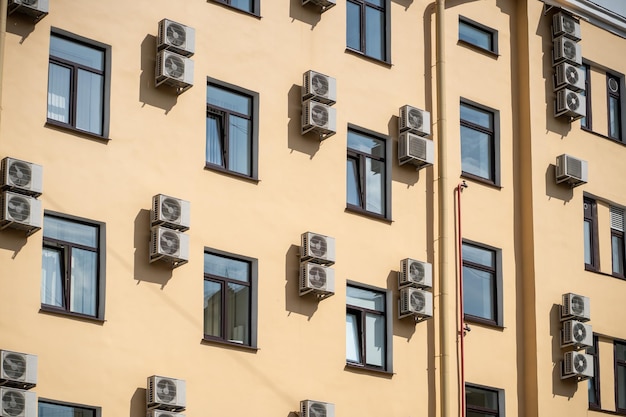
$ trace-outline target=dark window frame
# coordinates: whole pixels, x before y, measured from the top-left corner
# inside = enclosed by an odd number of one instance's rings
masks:
[[[598,228],[597,205],[596,200],[590,197],[583,197],[583,204],[589,204],[588,210],[583,206],[584,218],[584,222],[590,222],[591,240],[590,248],[591,250],[591,257],[592,263],[590,264],[585,263],[585,269],[594,272],[600,271],[598,237]]]
[[[96,406],[91,406],[69,402],[53,400],[48,398],[38,397],[38,412],[39,410],[39,404],[42,403],[61,406],[67,407],[78,408],[85,410],[93,410],[93,417],[102,417],[102,407]],[[39,416],[42,417],[41,413],[37,412]]]
[[[601,410],[600,385],[600,370],[599,359],[598,340],[598,336],[594,334],[593,337],[593,346],[587,348],[585,352],[593,357],[594,371],[594,377],[589,379],[588,384],[591,384],[591,388],[594,392],[594,394],[596,401],[594,402],[589,401],[589,409],[596,410]]]
[[[227,340],[224,336],[226,334],[225,330],[228,307],[226,302],[225,291],[222,291],[221,316],[222,317],[221,330],[222,337],[204,334],[204,325],[203,326],[203,341],[208,342],[214,342],[242,348],[257,349],[258,335],[258,259],[224,251],[213,248],[205,247],[203,253],[247,263],[249,266],[249,282],[246,284],[241,281],[236,280],[226,277],[203,273],[203,281],[218,282],[224,289],[228,283],[250,287],[250,295],[248,315],[250,326],[248,337],[249,337],[249,344],[239,343]]]
[[[63,294],[65,302],[65,308],[41,303],[39,311],[59,314],[73,317],[99,321],[104,321],[105,309],[106,275],[106,223],[71,215],[45,210],[44,216],[54,217],[62,220],[86,225],[96,227],[98,235],[97,237],[98,247],[96,248],[98,257],[97,276],[96,314],[95,316],[69,311],[70,306],[69,299],[71,267],[68,263],[68,259],[71,255],[71,247],[90,250],[94,248],[81,246],[71,242],[61,241],[43,236],[42,248],[48,247],[56,250],[69,246],[70,250],[63,250],[63,267],[64,283]]]
[[[623,78],[608,71],[606,73],[606,83],[607,105],[607,135],[610,139],[622,142],[623,140],[623,124],[622,119],[623,117],[621,91],[622,90]],[[611,113],[610,109],[611,105],[611,99],[615,99],[617,103],[617,120],[614,120],[617,124],[618,135],[611,135],[611,124],[613,120],[611,120]],[[609,85],[610,80],[615,80],[618,84],[618,91],[615,93],[610,90]]]
[[[500,115],[498,110],[492,108],[462,97],[460,103],[460,107],[465,106],[470,107],[482,112],[491,114],[492,118],[492,124],[491,128],[487,128],[475,124],[469,121],[460,118],[460,127],[465,127],[489,135],[493,153],[492,170],[490,174],[493,178],[487,178],[464,171],[460,172],[462,177],[490,185],[501,187],[501,182],[500,137]],[[463,156],[461,151],[461,165],[463,160]],[[459,128],[459,138],[462,139]]]
[[[360,12],[359,31],[361,35],[360,38],[360,45],[359,50],[346,45],[346,51],[354,53],[382,63],[391,64],[391,19],[390,6],[391,0],[383,0],[384,6],[382,7],[372,4],[367,0],[348,0],[346,1],[360,7]],[[383,12],[385,17],[384,27],[381,34],[384,38],[383,46],[384,44],[383,58],[381,59],[368,54],[365,37],[366,25],[366,12],[367,6]]]
[[[479,249],[492,252],[494,255],[494,260],[495,264],[493,268],[488,268],[481,264],[477,264],[462,259],[462,266],[482,271],[493,273],[494,279],[493,285],[496,287],[493,289],[494,299],[491,300],[494,308],[495,319],[493,320],[482,317],[464,313],[465,321],[483,324],[500,328],[504,327],[503,312],[503,293],[502,250],[498,248],[488,245],[467,239],[463,239],[461,244],[472,246]]]
[[[211,163],[205,160],[205,169],[207,169],[229,174],[238,177],[258,181],[259,128],[259,93],[219,80],[207,76],[207,90],[209,85],[238,95],[250,98],[251,102],[250,116],[244,115],[230,110],[206,103],[206,117],[220,115],[222,120],[222,129],[221,136],[222,152],[224,152],[224,166]],[[227,117],[230,114],[246,118],[251,121],[250,143],[250,176],[228,169],[228,146],[229,142]],[[208,146],[208,141],[205,136],[205,147]]]
[[[617,345],[622,345],[626,348],[626,341],[622,340],[615,340],[613,345],[614,349],[614,376],[615,398],[615,406],[617,414],[626,414],[626,408],[619,408],[619,404],[618,399],[619,399],[618,372],[618,367],[626,368],[626,360],[618,360],[616,352],[617,352]],[[626,385],[622,388],[626,391]]]
[[[459,42],[492,54],[498,57],[498,32],[497,30],[482,24],[463,16],[459,16]],[[461,29],[462,25],[469,26],[489,36],[491,43],[491,48],[485,48],[466,39],[461,39]]]
[[[585,117],[581,119],[581,127],[586,130],[593,131],[592,124],[593,119],[592,116],[592,106],[591,93],[592,89],[591,82],[591,66],[588,62],[583,62],[583,69],[585,73],[585,88],[584,92],[586,104],[586,113]]]
[[[611,259],[612,257],[611,266],[611,272],[614,277],[621,279],[626,279],[626,244],[624,230],[621,230],[613,228],[611,223],[610,231],[611,239]],[[613,245],[615,237],[621,245],[621,259],[619,259],[620,265],[621,263],[622,272],[616,271],[614,267],[615,261],[613,257],[615,251]],[[626,214],[623,208],[613,205],[609,207],[610,216],[613,217],[612,210],[614,208],[622,210],[622,220]]]
[[[50,36],[51,38],[55,36],[90,48],[99,50],[104,53],[104,68],[102,71],[83,66],[77,63],[53,56],[49,53],[49,65],[52,63],[71,69],[70,104],[69,102],[70,122],[66,123],[55,120],[46,117],[46,125],[60,128],[91,137],[102,139],[109,139],[110,111],[111,73],[111,66],[112,50],[111,46],[67,31],[52,26]],[[102,135],[77,128],[76,125],[76,106],[77,96],[76,85],[78,68],[93,73],[97,73],[103,76],[102,105]]]
[[[361,206],[350,204],[346,202],[346,210],[385,220],[391,221],[391,161],[392,151],[391,147],[392,141],[390,137],[367,129],[350,124],[348,124],[348,135],[352,131],[358,134],[371,137],[375,139],[385,142],[384,150],[385,154],[383,157],[374,157],[370,155],[351,148],[347,148],[347,159],[356,160],[357,164],[361,195]],[[383,214],[373,212],[366,209],[367,205],[367,201],[365,197],[367,190],[365,186],[366,180],[364,167],[366,158],[370,158],[384,163],[385,179],[383,186],[384,190],[383,206]],[[346,185],[348,179],[346,177]]]
[[[488,391],[496,394],[497,398],[498,405],[498,409],[496,410],[489,408],[472,405],[469,404],[467,400],[467,395],[466,393],[465,404],[466,409],[465,412],[474,412],[487,415],[498,417],[505,417],[505,406],[504,389],[495,388],[477,384],[469,383],[465,383],[465,390],[466,392],[468,387],[478,390],[484,391]]]
[[[237,11],[257,17],[260,17],[260,0],[253,0],[253,6],[252,4],[253,9],[252,11],[246,10],[232,5],[230,0],[209,0],[213,2],[220,4]]]
[[[351,287],[382,294],[384,295],[385,305],[385,311],[383,312],[367,309],[363,307],[346,304],[346,314],[359,314],[360,318],[357,324],[359,332],[359,345],[361,361],[357,363],[346,359],[346,367],[350,369],[360,369],[391,374],[393,373],[393,333],[392,294],[390,290],[348,280],[345,287]],[[364,327],[364,321],[365,313],[380,315],[384,317],[385,323],[385,349],[384,366],[380,367],[366,364],[366,353],[364,340],[365,336]]]

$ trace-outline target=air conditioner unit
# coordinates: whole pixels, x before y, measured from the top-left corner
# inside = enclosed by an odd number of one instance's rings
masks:
[[[324,12],[332,7],[336,5],[336,0],[302,0],[302,5],[310,4],[320,6],[321,8],[321,12]]]
[[[574,319],[578,321],[585,322],[590,320],[590,298],[581,295],[570,293],[562,294],[561,316],[561,320]]]
[[[152,409],[147,411],[146,417],[185,417],[185,414],[181,413],[155,409]]]
[[[335,413],[334,404],[325,402],[310,400],[304,400],[300,402],[300,417],[334,417]]]
[[[163,84],[179,89],[179,92],[183,92],[193,86],[194,68],[194,61],[183,56],[167,50],[164,50],[157,53],[155,76],[155,84],[157,87]]]
[[[8,14],[13,14],[11,13],[16,12],[34,17],[36,22],[40,20],[48,14],[49,6],[48,8],[49,0],[8,0]]]
[[[432,293],[411,287],[407,287],[400,290],[400,305],[399,318],[403,318],[409,316],[414,316],[417,318],[425,318],[432,317],[433,313],[433,302]]]
[[[555,67],[554,82],[554,89],[557,90],[565,87],[571,90],[580,91],[585,89],[585,72],[581,69],[568,63],[563,62]]]
[[[576,41],[581,41],[581,34],[580,25],[578,21],[570,15],[563,12],[558,12],[553,15],[553,21],[552,32],[553,38],[561,36],[565,36]]]
[[[565,353],[561,366],[562,366],[561,373],[561,379],[575,377],[579,380],[586,379],[594,376],[594,369],[593,356],[575,351],[570,351]]]
[[[148,410],[155,409],[170,411],[183,411],[186,406],[186,385],[184,380],[153,375],[147,378],[147,387],[146,394],[147,406]]]
[[[581,46],[573,40],[564,36],[560,36],[553,41],[553,65],[556,65],[564,61],[574,65],[581,65],[582,61]]]
[[[335,263],[335,239],[331,237],[311,232],[306,232],[301,235],[301,262],[308,261],[315,263],[326,265],[331,265]]]
[[[576,320],[568,320],[563,322],[563,326],[561,332],[561,348],[573,346],[577,349],[584,347],[593,346],[593,339],[592,326]]]
[[[158,28],[157,45],[157,51],[168,50],[187,57],[191,57],[195,51],[195,29],[167,19],[164,19],[159,22]]]
[[[427,136],[431,134],[430,112],[416,108],[409,105],[405,105],[399,108],[399,132],[402,133],[407,131],[422,136]]]
[[[41,195],[43,190],[43,170],[42,166],[29,162],[17,159],[6,157],[0,162],[0,171],[2,179],[2,188],[19,193],[37,197]]]
[[[2,404],[0,411],[0,417],[37,417],[37,400],[35,392],[6,387],[0,387],[0,397]]]
[[[336,103],[336,79],[332,77],[310,70],[303,74],[302,97],[302,102],[311,99],[331,106]]]
[[[32,197],[8,191],[4,191],[0,196],[0,202],[2,209],[0,220],[0,230],[9,227],[27,231],[30,235],[40,229],[42,224],[42,206],[40,201]]]
[[[573,187],[587,183],[588,179],[587,172],[587,161],[583,160],[564,154],[557,157],[556,162],[555,171],[556,183],[566,183]]]
[[[312,131],[318,133],[321,139],[324,139],[336,133],[336,110],[328,105],[311,100],[308,100],[302,103],[302,134],[304,134]]]
[[[434,163],[434,143],[432,140],[421,137],[405,131],[404,133],[400,134],[398,144],[398,152],[399,164],[402,165],[409,163],[414,165],[419,168],[429,166]]]
[[[4,350],[0,350],[0,385],[14,387],[22,389],[29,389],[35,387],[37,382],[37,356],[29,354],[22,353]]]
[[[189,236],[181,232],[160,226],[152,227],[151,233],[150,262],[161,260],[170,263],[174,267],[180,266],[188,262],[189,256]]]
[[[413,286],[419,288],[432,288],[432,264],[408,258],[402,260],[400,270],[398,275],[399,281],[399,288],[402,288],[406,286]]]
[[[312,262],[303,262],[300,266],[300,285],[299,292],[301,296],[309,293],[313,293],[321,296],[325,298],[330,295],[334,294],[334,269]]]
[[[573,91],[567,88],[564,88],[556,92],[555,109],[555,117],[563,116],[567,116],[574,120],[579,119],[586,116],[586,101],[584,96],[578,92]]]
[[[153,196],[153,201],[151,213],[151,226],[155,226],[160,225],[164,227],[170,228],[182,231],[188,230],[190,226],[190,203],[187,201],[161,194]]]

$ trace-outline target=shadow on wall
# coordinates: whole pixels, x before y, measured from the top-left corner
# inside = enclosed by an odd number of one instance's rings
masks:
[[[318,308],[320,301],[314,295],[310,294],[303,296],[299,296],[299,279],[300,257],[300,247],[296,245],[291,245],[285,255],[285,308],[290,313],[294,313],[306,316],[310,320]]]
[[[25,231],[15,229],[7,228],[0,231],[0,249],[1,249],[13,252],[11,259],[15,259],[28,240],[28,238]],[[42,230],[41,230],[36,233],[42,233]]]
[[[311,30],[313,30],[322,17],[322,13],[320,13],[320,7],[312,4],[302,5],[302,0],[290,0],[290,6],[289,15],[292,20],[292,24],[296,20],[311,25]],[[329,11],[330,12],[334,11],[331,8]]]
[[[288,100],[288,116],[289,120],[288,125],[288,147],[293,151],[297,151],[309,155],[311,160],[320,148],[321,143],[315,133],[310,132],[304,135],[301,134],[302,124],[302,90],[300,85],[293,85],[289,90],[287,98]]]
[[[565,350],[562,350],[560,346],[560,332],[561,326],[560,317],[561,306],[555,303],[550,310],[550,333],[552,340],[553,383],[553,395],[563,397],[572,398],[579,388],[579,382],[577,382],[576,378],[561,379],[561,363]],[[586,381],[584,387],[587,387]]]
[[[36,29],[36,25],[33,21],[33,18],[19,13],[15,13],[7,18],[6,30],[7,32],[21,37],[19,43],[22,44],[31,33]]]
[[[423,322],[419,323],[412,317],[408,317],[401,319],[398,318],[399,314],[400,293],[398,289],[398,271],[392,271],[389,272],[386,282],[387,284],[386,288],[392,288],[392,304],[390,307],[394,323],[393,330],[394,336],[405,338],[409,342],[416,331],[416,326],[423,325],[423,326],[427,325]]]
[[[175,89],[167,86],[156,88],[155,83],[156,49],[157,38],[152,35],[147,35],[141,43],[140,60],[140,65],[141,71],[139,87],[139,100],[142,104],[142,107],[146,105],[163,109],[166,115],[173,107],[177,101],[178,95]]]
[[[137,388],[134,393],[130,400],[130,404],[129,417],[146,417],[146,388]]]
[[[149,262],[150,254],[150,243],[151,239],[150,220],[150,210],[145,209],[141,209],[137,215],[134,222],[134,245],[135,249],[134,256],[134,277],[138,285],[141,281],[159,284],[162,290],[172,277],[172,269],[167,263],[159,261],[152,263]]]
[[[546,186],[546,195],[551,198],[562,200],[564,204],[565,204],[572,200],[573,196],[573,189],[566,184],[556,184],[556,177],[555,172],[556,166],[553,164],[551,164],[547,167],[545,176]]]

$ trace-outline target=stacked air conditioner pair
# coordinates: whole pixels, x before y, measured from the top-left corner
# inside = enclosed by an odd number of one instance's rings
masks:
[[[574,378],[581,380],[589,378],[594,376],[594,365],[593,356],[581,352],[578,350],[593,346],[593,339],[592,326],[586,323],[590,318],[590,301],[587,297],[571,293],[567,293],[562,295],[560,343],[561,348],[567,350],[564,354],[561,364],[561,379]]]
[[[147,412],[147,417],[185,417],[182,413],[186,408],[186,384],[184,380],[153,375],[147,378],[146,400]]]
[[[329,267],[335,263],[335,239],[331,237],[311,232],[301,234],[300,264],[299,285],[299,292],[300,296],[311,293],[321,299],[326,298],[334,294],[334,269]]]
[[[189,236],[183,233],[189,229],[190,225],[190,203],[184,200],[161,194],[153,196],[151,215],[151,230],[150,263],[158,260],[166,262],[173,268],[180,266],[188,262],[189,254]]]
[[[419,168],[432,165],[434,160],[434,145],[433,141],[424,137],[430,135],[431,131],[430,120],[430,113],[426,111],[407,105],[399,108],[399,135],[398,154],[400,166],[408,162]]]
[[[40,229],[42,224],[42,204],[37,198],[42,194],[43,186],[43,170],[41,166],[36,164],[12,158],[6,157],[1,161],[0,170],[2,178],[0,201],[1,206],[0,221],[0,230],[9,227],[26,231],[28,236]]]
[[[301,89],[302,112],[301,133],[305,134],[309,132],[314,132],[318,134],[320,141],[328,138],[336,133],[336,110],[330,106],[336,104],[336,82],[335,78],[310,70],[303,74],[303,83]]]
[[[37,356],[33,355],[10,351],[0,350],[1,361],[0,376],[0,396],[2,404],[1,411],[2,417],[37,417],[37,404],[36,393],[28,390],[36,386],[37,380]]]
[[[157,87],[164,84],[176,88],[178,93],[182,93],[188,89],[193,85],[194,67],[194,61],[189,58],[195,53],[195,30],[182,24],[167,19],[163,19],[158,26],[157,49],[155,76],[155,84]]]
[[[432,292],[428,291],[432,286],[432,264],[408,258],[401,261],[400,271],[398,273],[398,282],[400,294],[399,309],[399,318],[412,316],[417,321],[432,317],[433,313],[433,299]]]

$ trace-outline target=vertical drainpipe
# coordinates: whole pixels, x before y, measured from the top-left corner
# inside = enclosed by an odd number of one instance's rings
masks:
[[[0,0],[0,125],[1,127],[2,104],[2,91],[3,78],[5,47],[5,41],[7,21],[8,4],[8,0]],[[0,138],[1,141],[1,135]]]
[[[448,306],[449,302],[448,287],[448,204],[447,167],[446,163],[447,153],[445,74],[445,29],[444,24],[445,0],[436,0],[436,88],[437,104],[438,182],[438,211],[439,233],[438,240],[439,262],[439,302],[440,348],[440,417],[446,417],[450,416],[449,385],[449,344],[448,337],[449,329]]]

